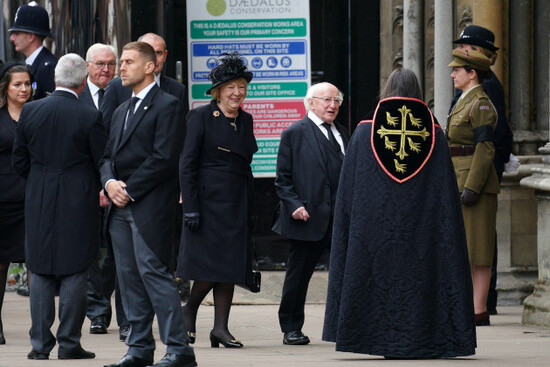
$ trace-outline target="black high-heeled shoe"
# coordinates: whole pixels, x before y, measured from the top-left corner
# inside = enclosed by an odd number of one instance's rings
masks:
[[[188,330],[187,335],[187,340],[188,344],[194,344],[196,339],[196,333],[194,332],[189,332]]]
[[[226,348],[242,348],[243,344],[239,341],[234,339],[228,340],[223,340],[215,335],[211,332],[210,335],[211,347],[214,348],[218,348],[220,343]]]
[[[6,340],[3,333],[3,326],[1,318],[0,320],[0,345],[2,345],[6,344]],[[3,284],[2,286],[4,286]]]
[[[187,331],[187,340],[188,344],[194,344],[196,339],[196,333],[195,331],[191,332],[192,331]],[[189,330],[191,325],[187,325],[185,321],[186,321],[186,316],[185,316],[187,309],[187,305],[183,307],[182,308],[182,312],[184,321],[184,325],[185,325],[187,330]],[[193,322],[193,328],[195,323],[196,322]]]

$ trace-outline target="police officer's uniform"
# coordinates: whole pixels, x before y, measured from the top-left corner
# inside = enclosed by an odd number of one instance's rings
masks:
[[[33,88],[33,99],[40,99],[45,97],[55,90],[55,68],[57,64],[57,59],[47,48],[41,47],[32,54],[27,57],[26,61],[30,66],[34,77]],[[34,1],[23,5],[18,8],[13,26],[7,31],[12,32],[21,32],[32,33],[40,36],[54,38],[50,31],[49,20],[49,16],[46,10]]]

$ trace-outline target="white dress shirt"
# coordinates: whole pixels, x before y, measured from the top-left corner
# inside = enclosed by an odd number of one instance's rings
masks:
[[[310,110],[308,113],[308,118],[310,118],[318,127],[327,139],[329,139],[328,132],[326,128],[322,125],[325,121],[324,121],[314,113]],[[345,153],[343,141],[341,135],[334,125],[333,123],[329,123],[329,124],[337,142],[340,146],[341,151],[344,155]]]

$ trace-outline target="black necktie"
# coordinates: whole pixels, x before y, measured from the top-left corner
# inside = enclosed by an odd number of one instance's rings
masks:
[[[130,106],[129,107],[126,121],[124,126],[124,130],[125,130],[130,126],[132,117],[133,117],[136,104],[140,99],[141,98],[136,97],[132,97],[130,102]]]
[[[100,88],[98,91],[98,108],[101,107],[101,104],[104,96],[105,90]]]
[[[329,123],[325,122],[322,123],[322,124],[326,129],[328,133],[328,139],[337,151],[341,153],[341,147],[339,143],[337,141],[331,129],[331,125]]]

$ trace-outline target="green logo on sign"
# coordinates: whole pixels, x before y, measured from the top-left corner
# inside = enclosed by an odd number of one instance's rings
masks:
[[[207,11],[213,16],[220,16],[225,13],[226,8],[226,4],[225,0],[208,0],[206,6]]]

